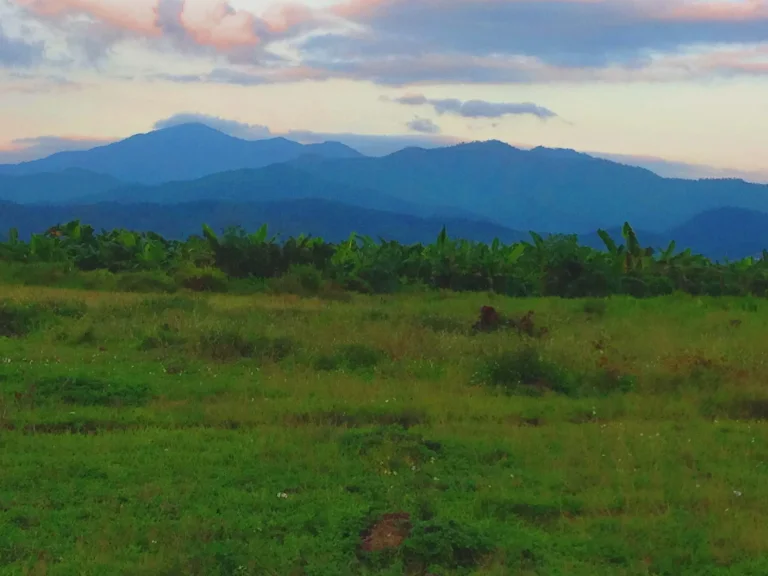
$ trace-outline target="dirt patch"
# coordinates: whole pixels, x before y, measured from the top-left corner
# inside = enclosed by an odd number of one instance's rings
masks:
[[[361,550],[365,552],[376,552],[384,550],[390,550],[399,548],[410,535],[412,528],[410,514],[403,512],[393,513],[383,515],[368,529],[361,533]]]

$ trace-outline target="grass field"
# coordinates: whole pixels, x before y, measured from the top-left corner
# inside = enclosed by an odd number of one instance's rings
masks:
[[[458,575],[768,575],[768,365],[768,302],[754,299],[701,299],[679,296],[648,300],[516,300],[486,295],[431,294],[325,300],[275,296],[162,296],[8,287],[0,287],[0,574],[71,575]],[[542,337],[522,336],[513,331],[473,334],[470,329],[484,303],[512,316],[535,310],[535,325],[549,329]],[[395,513],[409,513],[408,520],[383,517]]]

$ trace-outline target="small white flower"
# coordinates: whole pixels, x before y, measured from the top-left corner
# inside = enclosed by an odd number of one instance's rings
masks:
[[[739,497],[742,496],[742,492],[738,491],[739,490],[734,490],[733,492],[735,496]]]

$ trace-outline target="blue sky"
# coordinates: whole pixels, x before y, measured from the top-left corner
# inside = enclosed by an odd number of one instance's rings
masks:
[[[768,182],[768,0],[309,0],[286,2],[259,0],[0,0],[0,162],[22,161],[64,149],[83,148],[186,120],[201,120],[244,138],[284,135],[304,142],[338,138],[368,153],[381,154],[406,145],[440,145],[461,141],[496,139],[520,146],[567,147],[649,167],[667,176],[736,176]]]

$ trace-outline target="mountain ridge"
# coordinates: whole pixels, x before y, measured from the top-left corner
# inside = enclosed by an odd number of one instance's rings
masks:
[[[15,164],[0,165],[0,174],[13,175],[26,175],[42,172],[58,172],[67,168],[78,168],[105,174],[126,182],[146,184],[189,180],[220,172],[245,168],[258,168],[297,158],[304,153],[350,158],[362,156],[359,152],[338,142],[305,145],[281,137],[259,140],[246,140],[230,136],[200,123],[188,123],[131,136],[122,140],[83,151],[60,152],[41,159]]]

